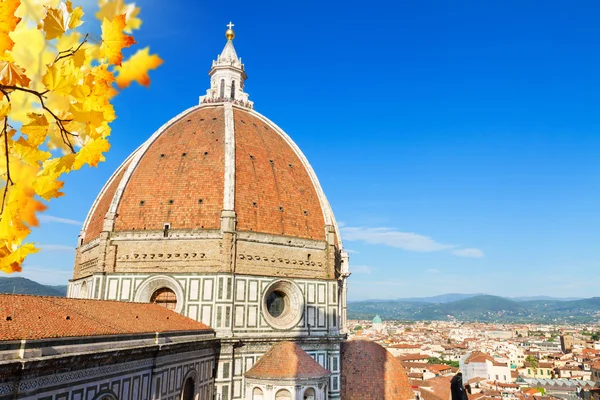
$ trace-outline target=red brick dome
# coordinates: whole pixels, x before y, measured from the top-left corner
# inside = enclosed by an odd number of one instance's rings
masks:
[[[293,141],[273,123],[255,111],[227,103],[196,106],[180,114],[162,127],[130,156],[117,170],[104,187],[94,203],[84,224],[82,240],[84,244],[98,238],[102,231],[116,232],[150,230],[163,230],[167,223],[172,230],[219,230],[222,210],[234,210],[237,216],[237,231],[247,231],[319,240],[325,240],[327,224],[337,228],[328,202],[309,163]]]
[[[341,350],[341,377],[342,399],[349,400],[405,400],[414,398],[410,383],[402,365],[391,353],[377,343],[364,340],[352,340],[343,342]]]

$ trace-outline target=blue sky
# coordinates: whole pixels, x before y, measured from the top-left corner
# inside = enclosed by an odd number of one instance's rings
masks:
[[[65,197],[51,202],[40,227],[31,237],[45,249],[26,260],[23,275],[44,283],[63,284],[70,277],[77,234],[98,191],[122,160],[167,120],[197,102],[208,86],[208,68],[224,45],[225,24],[232,20],[237,34],[234,44],[250,75],[245,87],[257,110],[276,122],[297,142],[313,166],[340,222],[345,246],[351,253],[350,299],[394,298],[455,292],[509,295],[595,296],[595,284],[600,278],[600,212],[600,100],[599,3],[590,1],[488,1],[266,2],[167,2],[155,0],[140,2],[144,24],[135,39],[161,55],[165,62],[152,76],[151,88],[132,87],[116,99],[117,120],[113,125],[112,148],[104,165],[79,171],[66,178]]]

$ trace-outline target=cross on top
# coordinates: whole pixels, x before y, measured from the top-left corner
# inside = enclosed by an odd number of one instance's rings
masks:
[[[230,23],[226,25],[229,29],[233,29],[231,28],[235,25],[233,24],[232,24],[231,20]]]

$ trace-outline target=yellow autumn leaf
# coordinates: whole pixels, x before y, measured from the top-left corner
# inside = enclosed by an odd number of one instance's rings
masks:
[[[48,127],[49,123],[45,115],[36,113],[28,113],[29,122],[21,127],[21,132],[27,136],[27,140],[31,146],[38,146],[45,142],[48,131]]]
[[[155,69],[163,63],[163,61],[157,54],[149,55],[149,47],[139,50],[127,60],[119,67],[116,67],[117,74],[116,81],[117,85],[122,89],[130,85],[133,80],[144,86],[148,86],[150,82],[148,71],[152,69]]]
[[[82,24],[81,18],[84,14],[82,8],[80,7],[73,9],[70,0],[66,3],[60,3],[57,8],[49,7],[46,10],[46,15],[42,22],[44,31],[46,34],[46,40],[51,40],[55,38],[60,38],[68,29],[72,29]]]
[[[75,161],[73,165],[73,169],[78,169],[85,164],[95,167],[100,161],[104,161],[103,151],[104,153],[110,149],[110,145],[105,138],[98,138],[96,139],[90,140],[77,152]]]
[[[79,68],[83,66],[88,60],[86,52],[86,49],[82,48],[81,48],[75,52],[72,57],[73,61],[75,67]]]
[[[12,144],[11,150],[11,154],[12,154],[21,161],[27,164],[34,166],[38,166],[45,161],[51,156],[51,153],[45,151],[39,150],[37,146],[32,146],[21,136],[17,141]]]
[[[17,272],[21,271],[21,265],[26,257],[31,254],[35,254],[38,250],[33,244],[28,243],[19,247],[14,251],[6,251],[8,248],[4,246],[6,253],[3,257],[0,257],[0,270],[7,273]]]
[[[99,3],[100,9],[96,14],[96,18],[102,22],[105,18],[111,22],[116,16],[122,15],[126,15],[126,26],[124,30],[126,33],[130,33],[134,29],[139,29],[142,23],[141,19],[137,18],[140,11],[139,7],[135,7],[135,3],[126,4],[123,0],[100,0]]]
[[[43,26],[43,29],[46,34],[46,40],[51,40],[60,37],[65,33],[68,28],[69,18],[69,13],[65,4],[66,3],[60,3],[57,8],[50,7],[46,9],[46,15],[42,22]]]
[[[82,7],[76,7],[74,10],[72,7],[72,2],[69,0],[66,2],[66,6],[69,13],[69,18],[68,27],[69,29],[73,29],[79,26],[83,23],[82,18],[84,14]]]
[[[73,85],[77,83],[77,77],[74,64],[70,58],[66,58],[55,64],[50,65],[42,79],[46,89],[59,94],[68,95],[72,91]]]
[[[56,55],[47,44],[43,31],[32,29],[24,23],[20,23],[10,35],[16,43],[11,52],[12,60],[15,64],[27,71],[27,75],[34,82],[30,86],[31,89],[40,90],[42,86],[40,79],[45,68],[49,64],[55,59]],[[23,115],[33,110],[29,109]],[[28,95],[26,99],[31,99]]]
[[[46,161],[43,165],[42,172],[48,176],[56,178],[62,174],[70,171],[72,167],[75,160],[76,155],[71,153],[72,154],[67,154],[61,157],[57,157]]]
[[[20,217],[20,220],[32,227],[38,226],[39,222],[35,213],[45,210],[47,207],[39,201],[35,199],[35,191],[29,187],[22,187],[17,184],[11,186],[10,195],[7,200],[6,207],[7,210],[13,210],[13,216],[17,210]],[[17,229],[17,231],[25,229],[21,227]]]
[[[2,119],[7,116],[8,116],[11,110],[11,103],[7,102],[6,100],[2,100],[2,103],[0,103],[0,119]]]
[[[46,200],[53,198],[64,196],[64,193],[58,191],[64,187],[64,182],[56,180],[56,177],[43,175],[38,177],[34,183],[33,187],[37,195]]]
[[[101,51],[102,57],[106,57],[109,63],[117,65],[121,65],[122,59],[122,49],[130,46],[136,43],[133,37],[124,34],[123,31],[126,25],[125,21],[126,17],[125,15],[121,15],[114,17],[112,22],[105,18],[102,24],[102,38]]]
[[[0,60],[0,84],[7,86],[14,86],[29,87],[30,80],[27,76],[24,69],[15,64],[11,62]]]
[[[149,82],[148,71],[163,63],[157,55],[150,55],[147,48],[137,52],[120,68],[123,59],[122,50],[136,43],[127,33],[140,27],[139,8],[122,0],[100,0],[98,16],[102,22],[101,41],[80,31],[84,15],[82,7],[76,7],[68,0],[0,0],[0,83],[5,91],[0,94],[0,121],[7,117],[17,129],[0,127],[0,160],[0,188],[5,194],[0,217],[0,270],[9,271],[19,270],[26,256],[38,250],[31,243],[24,244],[33,227],[38,225],[37,214],[47,208],[40,200],[62,196],[63,183],[58,178],[85,165],[95,166],[104,159],[103,153],[109,150],[110,122],[116,118],[112,98],[118,93],[117,86],[124,87],[135,81],[146,86]],[[9,167],[11,180],[7,182]],[[62,149],[62,154],[51,150]]]
[[[21,20],[21,18],[15,16],[15,12],[20,4],[20,0],[2,0],[0,3],[0,57],[3,57],[5,51],[13,49],[14,41],[10,38],[9,33],[13,31],[17,25]]]

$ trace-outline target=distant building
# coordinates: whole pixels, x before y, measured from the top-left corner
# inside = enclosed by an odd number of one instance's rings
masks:
[[[520,375],[530,378],[543,378],[550,379],[554,377],[554,373],[553,369],[554,367],[553,363],[545,362],[539,362],[536,366],[528,362],[525,362],[524,367],[519,370]]]
[[[485,334],[486,338],[493,339],[509,339],[513,338],[513,332],[511,331],[495,330],[491,330],[489,331],[485,331]]]
[[[372,329],[379,333],[383,330],[383,324],[382,320],[379,315],[377,315],[373,318],[372,323]]]
[[[485,353],[477,351],[473,351],[462,358],[459,364],[463,374],[463,382],[468,382],[475,378],[481,378],[504,383],[511,382],[511,373],[509,365],[507,363],[498,361],[491,356]]]

